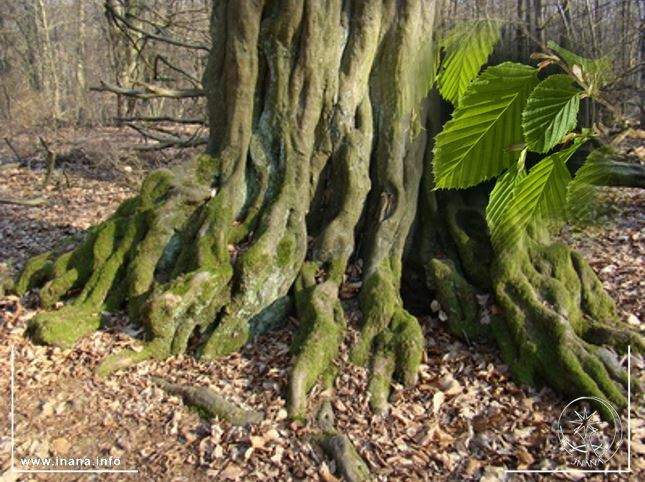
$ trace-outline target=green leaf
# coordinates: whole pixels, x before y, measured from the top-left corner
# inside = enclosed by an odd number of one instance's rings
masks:
[[[492,20],[480,20],[472,22],[462,22],[449,33],[442,42],[442,47],[445,52],[445,57],[437,80],[439,90],[443,98],[450,101],[453,105],[457,105],[470,83],[477,75],[482,67],[487,61],[500,37],[501,22]]]
[[[594,82],[599,88],[611,81],[613,74],[612,70],[613,62],[613,57],[609,55],[594,59],[586,58],[578,55],[560,46],[553,41],[549,41],[546,46],[561,58],[569,68],[573,69],[575,65],[580,66],[583,72],[589,74],[593,77]]]
[[[570,147],[546,157],[533,167],[527,175],[519,180],[513,190],[512,198],[500,219],[492,221],[491,238],[495,249],[499,251],[507,249],[517,244],[526,232],[526,227],[533,222],[559,222],[564,219],[566,211],[566,203],[567,186],[571,178],[566,163],[583,142],[577,139]]]
[[[467,188],[497,175],[512,164],[519,154],[509,148],[524,141],[521,126],[521,114],[529,94],[537,83],[537,70],[529,66],[508,62],[487,69],[470,85],[460,104],[442,130],[435,138],[433,169],[437,188]]]
[[[531,92],[522,115],[522,125],[526,141],[530,150],[538,152],[547,152],[560,142],[565,134],[576,127],[580,98],[580,90],[568,75],[558,74],[549,77],[543,81]]]
[[[486,218],[489,229],[492,233],[498,227],[503,220],[507,210],[512,204],[516,189],[519,183],[526,175],[524,164],[527,152],[524,148],[517,163],[512,165],[507,171],[497,178],[496,183],[490,194],[488,203],[486,209]]]

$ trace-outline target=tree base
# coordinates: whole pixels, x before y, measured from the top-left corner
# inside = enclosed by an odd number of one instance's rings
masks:
[[[102,312],[124,306],[146,329],[146,341],[140,351],[127,351],[107,357],[96,371],[100,377],[151,358],[160,359],[186,352],[190,346],[198,346],[195,355],[212,360],[240,349],[258,335],[280,324],[294,307],[301,322],[292,347],[296,359],[289,378],[288,409],[294,419],[306,418],[306,395],[321,377],[330,387],[336,374],[332,366],[347,327],[339,296],[348,258],[333,250],[330,262],[316,261],[316,246],[299,246],[303,233],[288,223],[275,225],[274,210],[268,210],[244,227],[225,209],[227,192],[211,193],[207,178],[197,174],[213,168],[214,159],[202,155],[189,170],[153,172],[144,182],[139,196],[125,202],[110,219],[90,230],[83,242],[71,253],[48,253],[31,259],[16,285],[20,294],[38,286],[42,304],[50,307],[66,297],[72,300],[62,309],[40,313],[29,322],[28,334],[38,343],[69,347],[82,336],[100,328]],[[523,248],[495,259],[488,281],[504,314],[493,316],[491,324],[481,324],[482,308],[476,296],[487,291],[473,282],[460,251],[473,246],[472,230],[457,222],[462,202],[444,207],[454,212],[455,224],[447,230],[455,247],[452,258],[429,255],[424,263],[428,286],[434,290],[448,318],[448,326],[455,335],[471,341],[496,341],[515,378],[524,383],[550,386],[567,395],[591,395],[609,399],[618,406],[625,406],[626,377],[610,347],[622,351],[630,344],[634,352],[644,349],[641,337],[617,322],[614,304],[582,257],[562,244],[551,244],[531,238]],[[422,327],[404,308],[399,290],[402,271],[398,262],[384,260],[365,271],[358,302],[363,315],[360,338],[350,353],[353,363],[370,366],[370,407],[377,413],[385,413],[393,377],[408,387],[415,384],[424,346]],[[322,241],[344,233],[335,229],[321,234]],[[354,223],[358,217],[358,211],[352,213]]]

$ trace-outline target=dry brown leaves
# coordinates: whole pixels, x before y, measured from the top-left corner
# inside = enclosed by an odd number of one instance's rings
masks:
[[[242,352],[214,362],[201,362],[184,355],[161,362],[148,362],[103,380],[95,377],[92,370],[108,354],[139,345],[142,332],[119,313],[106,316],[106,329],[86,337],[70,350],[35,346],[22,335],[32,311],[27,310],[17,317],[18,299],[7,297],[0,301],[0,373],[9,374],[10,346],[16,350],[16,458],[34,455],[75,457],[120,456],[123,468],[138,468],[136,476],[104,475],[99,480],[202,481],[211,480],[336,480],[335,466],[311,440],[316,430],[309,424],[299,425],[288,421],[284,397],[291,357],[289,350],[294,320],[284,329],[261,338]],[[409,391],[396,386],[390,413],[378,418],[369,413],[366,393],[367,371],[348,362],[347,351],[356,335],[354,327],[348,331],[339,359],[340,370],[332,402],[338,427],[350,437],[378,480],[504,480],[506,468],[553,468],[564,462],[553,426],[566,402],[551,392],[520,388],[511,381],[495,350],[455,341],[444,328],[439,311],[422,320],[427,346],[418,385]],[[47,208],[0,206],[0,263],[12,257],[20,264],[30,255],[48,248],[71,231],[84,228],[104,218],[131,191],[123,186],[78,175],[72,178],[72,188],[47,190]],[[643,193],[619,190],[621,216],[592,239],[576,234],[575,243],[584,251],[618,302],[622,313],[642,318]],[[148,380],[152,374],[173,382],[209,386],[236,403],[265,413],[265,421],[255,426],[240,428],[215,420],[204,420]],[[42,174],[18,167],[4,172],[2,189],[15,195],[32,195]],[[644,473],[645,427],[642,404],[634,403],[632,412],[634,481]],[[342,290],[351,325],[359,319],[352,296],[358,289],[360,266]],[[0,440],[0,474],[8,470],[10,441],[4,428]],[[0,376],[0,413],[9,413],[9,376]],[[24,477],[22,480],[88,480],[77,475],[45,476]],[[312,412],[328,394],[315,387],[310,402]],[[626,455],[624,449],[611,461],[611,467],[625,467]],[[517,476],[506,480],[540,480]]]

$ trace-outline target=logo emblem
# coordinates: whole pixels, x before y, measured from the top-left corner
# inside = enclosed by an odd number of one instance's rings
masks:
[[[604,464],[614,456],[622,442],[622,425],[618,413],[608,401],[595,397],[580,397],[567,405],[562,412],[558,421],[557,430],[562,450],[573,456],[573,464],[582,468],[596,467]],[[607,420],[602,420],[599,410],[603,410],[607,416]]]

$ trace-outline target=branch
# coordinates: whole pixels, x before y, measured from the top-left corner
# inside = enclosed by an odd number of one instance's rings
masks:
[[[154,67],[155,79],[158,74],[158,62],[161,62],[171,69],[175,71],[189,79],[194,85],[201,85],[201,81],[195,77],[184,70],[170,63],[166,58],[161,55],[156,55],[154,62]]]
[[[183,118],[168,116],[149,117],[143,116],[132,116],[130,117],[115,117],[114,120],[121,122],[127,123],[134,122],[169,122],[181,124],[193,124],[206,125],[207,123],[206,119],[194,118]]]
[[[109,92],[121,95],[143,99],[150,99],[163,97],[170,98],[189,98],[204,97],[206,93],[201,89],[171,89],[141,82],[136,83],[144,87],[141,89],[130,89],[101,81],[99,86],[90,87],[90,91]]]
[[[35,206],[40,205],[46,203],[46,199],[42,197],[31,198],[21,199],[8,198],[0,197],[0,204],[9,204],[31,206]]]
[[[209,51],[210,49],[208,46],[179,40],[174,38],[159,34],[150,32],[146,30],[133,25],[128,19],[117,13],[113,6],[106,2],[105,6],[107,14],[125,25],[130,29],[144,35],[145,37],[167,43],[177,46],[193,49]]]
[[[134,124],[128,123],[127,126],[135,130],[147,139],[151,139],[158,142],[154,144],[132,144],[126,147],[137,150],[147,151],[160,150],[174,147],[178,148],[193,147],[208,144],[208,136],[198,136],[197,133],[195,135],[188,137],[181,137],[168,134],[158,133],[153,133]]]

